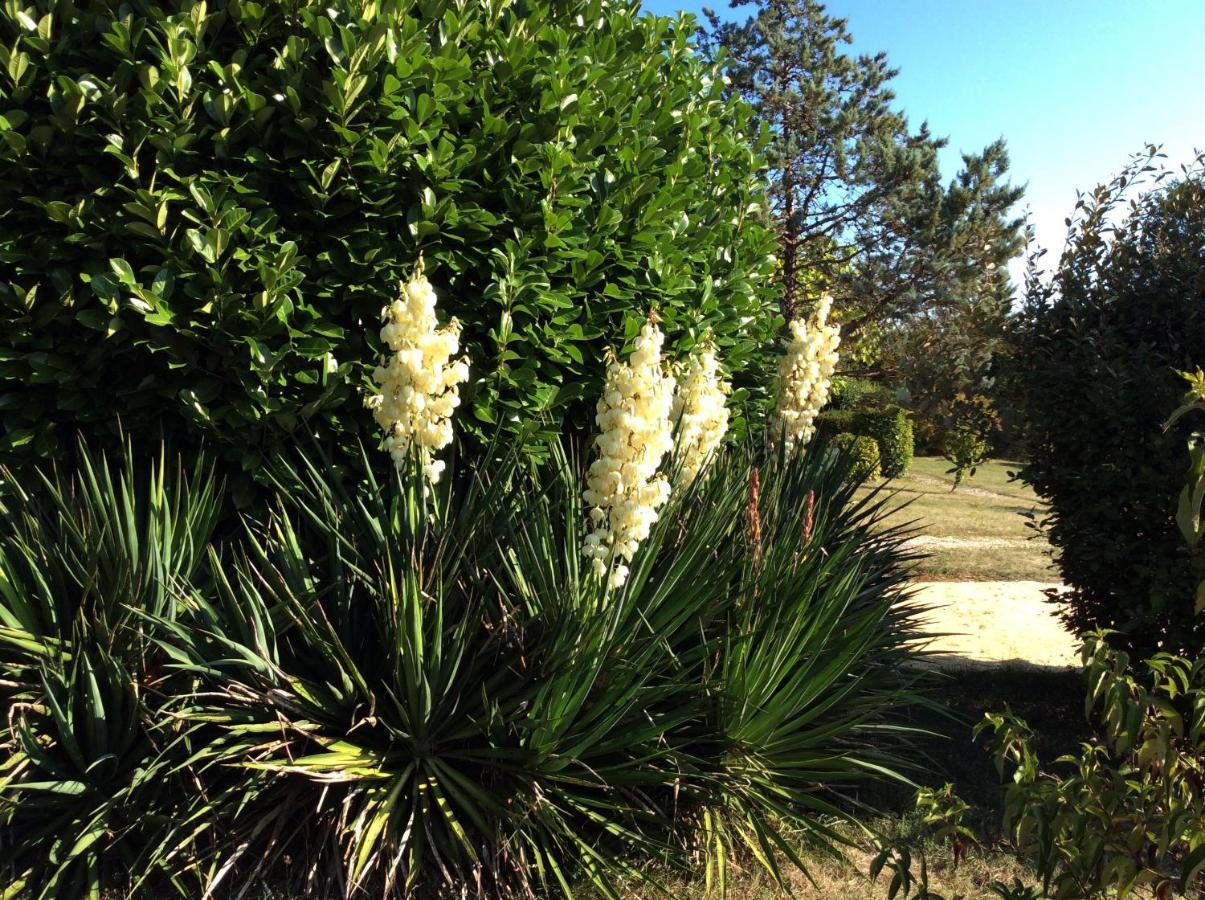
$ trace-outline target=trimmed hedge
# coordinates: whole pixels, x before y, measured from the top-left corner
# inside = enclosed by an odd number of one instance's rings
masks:
[[[817,438],[830,440],[842,433],[853,433],[853,426],[856,413],[850,410],[826,408],[818,414],[815,420],[815,425]]]
[[[892,403],[894,397],[893,392],[881,383],[851,376],[837,376],[832,380],[828,408],[832,410],[853,410]]]
[[[850,431],[873,438],[878,444],[883,477],[894,478],[904,475],[910,467],[914,452],[914,441],[912,421],[907,411],[896,405],[879,410],[862,411],[853,415]]]
[[[607,345],[632,339],[649,307],[657,307],[675,349],[682,352],[709,329],[735,376],[737,414],[766,384],[761,358],[780,320],[771,311],[773,234],[762,222],[763,197],[749,108],[724,96],[722,78],[691,49],[692,30],[640,13],[636,2],[533,0],[517,4],[327,0],[280,3],[44,0],[32,14],[10,4],[0,11],[0,260],[0,328],[0,462],[59,457],[81,428],[90,442],[111,442],[120,427],[138,443],[166,437],[181,449],[204,441],[234,472],[257,473],[281,449],[322,433],[346,452],[378,438],[360,403],[376,356],[378,312],[423,255],[445,316],[460,317],[475,379],[465,399],[480,429],[589,426]]]
[[[879,478],[882,474],[879,445],[872,437],[848,433],[842,433],[835,436],[828,445],[844,456],[848,467],[847,478],[860,482]]]

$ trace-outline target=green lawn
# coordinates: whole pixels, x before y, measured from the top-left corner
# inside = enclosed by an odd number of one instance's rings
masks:
[[[1034,580],[1041,581],[1059,580],[1052,564],[1049,544],[1029,525],[1041,517],[1043,505],[1028,487],[1008,477],[1017,465],[1006,461],[989,461],[955,491],[948,461],[938,457],[917,457],[906,475],[883,484],[881,488],[892,492],[899,508],[889,520],[914,522],[919,531],[915,545],[929,556],[918,565],[914,577],[923,580],[992,581]]]

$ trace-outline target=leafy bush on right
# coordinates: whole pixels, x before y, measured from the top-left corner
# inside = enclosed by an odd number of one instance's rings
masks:
[[[1154,162],[1143,158],[1112,183],[1088,194],[1051,281],[1030,277],[1018,331],[1018,351],[1012,376],[1024,413],[1023,426],[1029,457],[1020,474],[1051,506],[1045,526],[1068,592],[1060,596],[1067,622],[1080,633],[1101,627],[1115,631],[1114,640],[1144,655],[1157,650],[1196,652],[1205,640],[1205,629],[1182,599],[1194,593],[1202,572],[1202,557],[1190,555],[1178,536],[1173,510],[1183,468],[1183,428],[1163,432],[1161,422],[1181,392],[1177,371],[1195,369],[1205,345],[1205,161],[1137,196],[1126,216],[1119,207]]]
[[[1205,890],[1205,656],[1190,658],[1160,653],[1145,661],[1148,679],[1141,679],[1130,667],[1128,655],[1110,648],[1105,633],[1085,641],[1086,709],[1098,726],[1098,733],[1077,756],[1067,755],[1044,766],[1033,747],[1034,735],[1025,723],[1008,713],[988,714],[975,733],[987,735],[1002,776],[1011,768],[1005,801],[1005,826],[1017,852],[1035,864],[1045,898],[1124,897],[1141,887],[1162,898],[1179,891],[1191,897]]]
[[[949,844],[956,867],[969,848],[1015,855],[1030,868],[1026,877],[986,885],[1000,900],[1114,900],[1137,895],[1198,898],[1205,893],[1205,655],[1187,656],[1160,653],[1138,665],[1110,645],[1110,636],[1103,632],[1087,636],[1082,649],[1086,685],[1085,711],[1094,732],[1077,750],[1052,760],[1039,756],[1041,736],[1010,710],[987,713],[974,729],[975,738],[984,738],[1004,783],[1003,840],[994,847],[964,824],[968,807],[948,784],[942,791],[918,791],[917,804],[927,838]],[[946,900],[946,896],[931,888],[925,849],[914,840],[885,841],[871,867],[872,879],[885,868],[891,872],[888,894],[923,900]]]
[[[1098,900],[1127,897],[1142,889],[1159,898],[1205,896],[1205,646],[1186,654],[1157,653],[1135,665],[1127,654],[1112,646],[1114,636],[1102,631],[1087,635],[1080,649],[1087,689],[1084,710],[1094,733],[1078,749],[1045,764],[1037,751],[1039,735],[1010,710],[986,713],[972,736],[986,735],[1000,776],[1008,775],[1003,814],[1007,850],[1032,866],[1037,885],[1015,877],[1011,884],[993,883],[990,890],[1004,900]],[[916,900],[945,900],[930,887],[924,850],[907,841],[885,841],[871,866],[872,879],[886,866],[892,873],[888,896],[915,894]],[[1196,550],[1205,531],[1205,432],[1194,431],[1189,444],[1190,464],[1176,509],[1176,524],[1189,549]],[[968,808],[947,784],[945,791],[920,790],[916,803],[933,838],[951,841],[956,866],[967,842],[979,843],[962,821]],[[1192,414],[1205,413],[1205,369],[1181,373],[1191,387],[1164,426],[1165,431]],[[1191,615],[1205,620],[1205,583],[1181,601]],[[913,871],[913,858],[919,859],[919,872]]]

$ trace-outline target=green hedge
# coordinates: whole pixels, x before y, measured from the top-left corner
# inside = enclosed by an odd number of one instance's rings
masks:
[[[816,418],[815,423],[817,438],[830,440],[842,433],[852,433],[856,413],[851,410],[835,409],[828,408],[819,413]]]
[[[763,199],[748,107],[724,97],[722,80],[690,47],[692,29],[639,13],[636,2],[527,0],[521,3],[385,2],[181,3],[46,0],[26,13],[10,3],[0,13],[0,260],[0,328],[0,459],[10,462],[59,456],[79,428],[92,440],[108,440],[121,427],[136,440],[165,437],[182,447],[204,441],[233,469],[255,474],[279,449],[319,433],[347,449],[377,439],[360,404],[378,348],[378,312],[423,254],[444,314],[462,319],[475,380],[465,399],[482,432],[539,420],[547,432],[590,424],[606,346],[632,338],[648,308],[656,306],[678,351],[710,329],[737,380],[736,405],[758,396],[766,380],[759,359],[778,322],[770,310],[773,237],[762,221]]]
[[[852,480],[859,482],[878,478],[882,475],[879,445],[872,437],[848,433],[842,433],[835,436],[829,444],[833,448],[846,457],[848,468],[848,477]]]
[[[912,421],[906,410],[896,406],[883,409],[855,411],[839,409],[827,409],[818,415],[816,421],[817,436],[821,439],[831,440],[841,433],[849,433],[871,437],[878,443],[883,476],[891,478],[905,474],[910,466],[914,451]]]
[[[897,406],[860,412],[853,416],[850,431],[874,438],[878,444],[883,476],[889,478],[899,477],[906,473],[911,464],[914,452],[913,428],[911,419],[907,411]]]
[[[1205,638],[1205,618],[1193,616],[1193,597],[1205,572],[1205,556],[1188,552],[1176,523],[1177,497],[1184,484],[1190,426],[1186,421],[1165,432],[1161,426],[1180,401],[1185,385],[1177,374],[1205,363],[1205,172],[1199,165],[1189,179],[1133,199],[1118,197],[1128,208],[1128,218],[1117,223],[1100,201],[1111,192],[1099,189],[1064,253],[1049,285],[1034,282],[1019,327],[1011,380],[1022,410],[1028,457],[1020,475],[1050,506],[1044,525],[1067,591],[1059,595],[1068,623],[1080,633],[1103,627],[1123,632],[1110,639],[1144,655],[1160,650],[1198,653]]]
[[[830,392],[829,410],[853,410],[879,406],[891,403],[894,398],[893,392],[881,383],[851,376],[837,376],[832,381]]]

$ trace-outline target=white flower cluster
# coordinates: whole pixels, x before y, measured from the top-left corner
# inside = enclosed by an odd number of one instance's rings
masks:
[[[646,539],[662,505],[670,498],[670,484],[657,469],[674,442],[670,419],[675,381],[665,370],[660,355],[665,338],[652,316],[638,335],[628,363],[613,360],[608,366],[602,398],[598,401],[596,419],[599,430],[594,442],[599,456],[590,466],[583,498],[589,507],[593,531],[586,536],[583,551],[600,577],[610,571],[609,586],[618,588],[628,579],[628,566],[640,542]]]
[[[796,319],[789,324],[790,336],[784,342],[785,352],[779,363],[778,384],[777,425],[779,433],[789,449],[799,448],[808,443],[814,432],[814,419],[827,401],[830,383],[838,359],[839,327],[827,323],[832,301],[830,296],[823,295],[811,320]]]
[[[725,402],[731,385],[721,379],[714,345],[706,344],[699,353],[693,354],[678,385],[670,419],[676,424],[682,483],[690,484],[705,467],[727,430],[729,414]]]
[[[450,444],[453,437],[451,417],[459,402],[459,385],[469,379],[468,358],[451,359],[459,350],[460,325],[454,318],[445,328],[439,328],[435,310],[437,297],[430,283],[423,274],[421,264],[415,274],[403,287],[398,298],[381,312],[385,323],[379,335],[387,350],[383,364],[376,367],[373,378],[380,393],[367,401],[377,422],[386,431],[385,446],[397,467],[403,467],[413,449],[418,451],[428,480],[433,484],[438,481],[445,464],[432,455]]]

